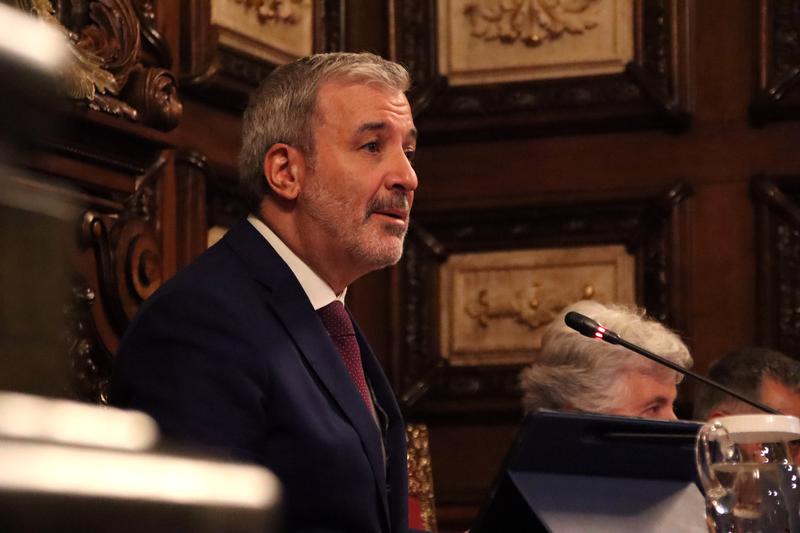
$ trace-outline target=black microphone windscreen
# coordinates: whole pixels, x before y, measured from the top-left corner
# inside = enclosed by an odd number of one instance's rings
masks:
[[[564,320],[567,326],[584,335],[590,337],[594,337],[598,327],[600,326],[596,321],[584,315],[574,311],[570,311],[565,316]]]

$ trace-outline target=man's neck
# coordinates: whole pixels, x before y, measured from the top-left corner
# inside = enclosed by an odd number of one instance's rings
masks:
[[[358,277],[343,275],[350,270],[345,261],[331,253],[326,252],[327,247],[325,240],[317,238],[318,233],[311,231],[303,231],[291,213],[277,212],[262,208],[262,212],[256,217],[263,223],[302,261],[318,276],[331,287],[335,294],[339,295],[346,289],[348,285]]]

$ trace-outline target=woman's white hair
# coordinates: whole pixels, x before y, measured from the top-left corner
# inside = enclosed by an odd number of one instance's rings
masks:
[[[622,337],[686,368],[693,364],[687,347],[677,335],[658,322],[646,317],[643,310],[614,304],[602,304],[594,301],[582,300],[567,307],[545,332],[541,349],[532,365],[522,371],[520,381],[524,396],[523,401],[526,412],[542,408],[558,410],[569,409],[592,412],[608,412],[619,406],[626,396],[624,373],[634,371],[650,375],[661,381],[674,380],[676,384],[681,381],[682,375],[622,347],[583,336],[565,325],[563,318],[567,312],[576,311],[595,320]]]

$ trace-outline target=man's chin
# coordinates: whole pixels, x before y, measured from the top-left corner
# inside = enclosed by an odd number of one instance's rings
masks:
[[[378,269],[397,264],[400,260],[402,256],[403,248],[404,235],[396,237],[386,237],[380,242],[364,251],[362,255],[371,264],[373,269]]]

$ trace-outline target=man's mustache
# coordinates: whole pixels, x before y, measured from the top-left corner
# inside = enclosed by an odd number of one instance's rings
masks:
[[[410,210],[410,207],[408,197],[404,192],[395,192],[388,197],[374,200],[368,207],[367,214],[369,215],[373,213],[389,209],[401,209],[405,211]]]

